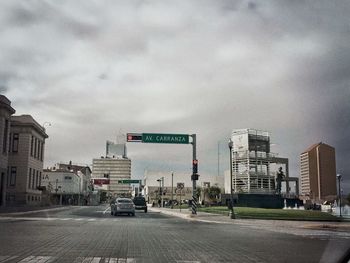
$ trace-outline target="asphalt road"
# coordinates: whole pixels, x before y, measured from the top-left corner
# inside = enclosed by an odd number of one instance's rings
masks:
[[[338,237],[328,237],[313,235],[304,236],[278,232],[246,226],[239,224],[218,224],[190,221],[153,212],[146,213],[137,212],[135,217],[123,216],[111,216],[107,206],[96,207],[72,207],[64,210],[48,211],[41,213],[26,214],[0,217],[0,262],[163,262],[244,262],[332,262],[337,257],[336,253],[340,248],[344,250],[349,247],[350,239]]]

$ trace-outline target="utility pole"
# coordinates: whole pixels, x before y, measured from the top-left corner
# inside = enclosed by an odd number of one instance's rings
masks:
[[[173,177],[174,175],[172,171],[172,175],[171,190],[171,209],[173,209],[173,199],[174,201],[173,194]]]
[[[342,217],[342,210],[341,206],[342,208],[341,197],[341,182],[342,176],[341,174],[337,174],[336,176],[338,180],[339,197],[339,216]]]
[[[230,217],[231,219],[235,219],[235,216],[233,206],[233,189],[232,184],[233,179],[232,162],[232,155],[233,141],[230,139],[228,144],[230,152],[230,204],[231,202],[230,209]]]
[[[220,140],[218,143],[218,168],[217,166],[218,170],[218,174],[217,174],[219,177],[220,173]]]
[[[164,177],[162,177],[161,180],[162,184],[161,197],[161,206],[163,209],[164,205],[163,202],[163,198],[164,184]]]

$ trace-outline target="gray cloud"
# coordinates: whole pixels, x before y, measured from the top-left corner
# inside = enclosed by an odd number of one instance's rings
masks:
[[[273,149],[290,158],[292,176],[299,175],[299,154],[313,143],[323,141],[337,148],[337,168],[346,175],[350,173],[346,165],[349,155],[349,144],[346,139],[350,131],[349,83],[350,54],[349,50],[350,4],[346,1],[329,2],[291,1],[203,1],[199,4],[195,1],[139,1],[94,3],[63,1],[12,2],[0,3],[0,63],[7,66],[0,73],[0,90],[11,99],[18,114],[30,113],[41,123],[49,120],[53,125],[47,129],[50,137],[47,143],[46,165],[69,159],[84,163],[91,163],[91,158],[103,155],[105,139],[115,139],[117,131],[132,132],[179,132],[198,133],[200,166],[201,173],[217,173],[217,145],[220,141],[222,171],[227,168],[227,141],[232,129],[249,127],[267,130],[272,133],[272,140],[278,145]],[[147,165],[149,169],[189,169],[190,148],[186,146],[178,147],[133,144],[128,146],[136,172],[138,176]],[[344,184],[349,185],[349,177],[345,175]]]

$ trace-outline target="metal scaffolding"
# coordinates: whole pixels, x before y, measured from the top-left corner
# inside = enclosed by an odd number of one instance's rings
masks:
[[[239,130],[234,130],[231,138],[234,144],[232,150],[233,187],[235,193],[251,193],[272,194],[276,193],[275,180],[276,182],[276,174],[271,172],[271,164],[285,164],[285,173],[286,189],[287,195],[289,191],[289,175],[288,158],[279,158],[277,155],[270,152],[270,137],[268,132],[252,129],[241,129]]]

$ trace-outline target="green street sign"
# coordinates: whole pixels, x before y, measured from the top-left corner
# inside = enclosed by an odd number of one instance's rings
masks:
[[[125,180],[118,180],[118,184],[128,184],[135,183],[139,183],[142,181],[140,180],[135,180],[127,179]]]
[[[146,133],[142,133],[142,142],[145,143],[156,143],[175,144],[189,144],[189,135],[183,134],[158,134]]]

